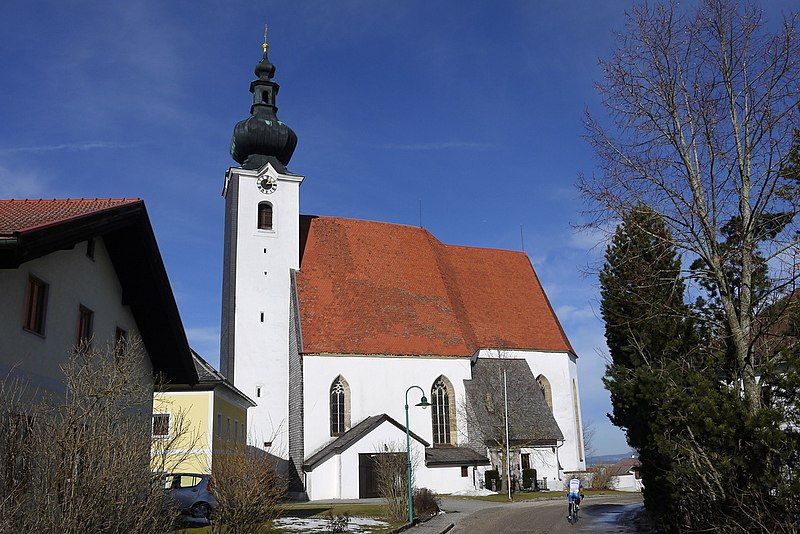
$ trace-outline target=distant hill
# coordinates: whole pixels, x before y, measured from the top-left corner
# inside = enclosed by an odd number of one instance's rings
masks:
[[[593,456],[591,457],[587,457],[586,460],[587,467],[596,465],[601,464],[613,464],[620,460],[624,458],[633,457],[638,457],[638,455],[635,451],[631,450],[626,453]]]

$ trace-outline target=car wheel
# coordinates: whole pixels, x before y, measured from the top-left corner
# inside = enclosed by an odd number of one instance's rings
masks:
[[[190,513],[193,518],[199,518],[210,519],[210,514],[211,510],[209,504],[202,502],[198,502],[193,505],[190,510]]]

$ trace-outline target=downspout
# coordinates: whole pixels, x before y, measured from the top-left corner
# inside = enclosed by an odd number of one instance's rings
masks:
[[[555,448],[556,455],[557,465],[558,480],[563,484],[562,471],[558,451],[559,453],[559,448],[564,445],[565,441],[566,440],[560,440],[561,444],[557,445]],[[558,439],[557,442],[559,441]]]

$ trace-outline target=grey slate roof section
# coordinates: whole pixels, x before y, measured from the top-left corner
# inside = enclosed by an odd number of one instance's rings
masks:
[[[290,484],[290,492],[304,492],[302,466],[305,455],[304,440],[303,362],[299,347],[301,346],[298,305],[295,278],[296,270],[290,270],[291,278],[291,284],[290,289],[292,297],[290,305],[289,346],[288,364],[289,380],[288,413]]]
[[[490,461],[487,457],[468,447],[438,447],[434,448],[426,448],[425,453],[425,462],[426,466],[461,466],[490,465]]]
[[[198,381],[195,385],[177,384],[166,384],[160,391],[208,391],[213,390],[218,387],[224,387],[237,396],[250,406],[256,406],[257,404],[240,390],[233,385],[222,373],[218,371],[206,361],[196,352],[192,348],[191,352],[195,369],[198,376]]]
[[[477,358],[472,369],[472,380],[464,380],[469,413],[469,422],[478,427],[470,430],[470,435],[476,434],[482,437],[486,447],[491,448],[499,442],[504,442],[504,403],[502,370],[506,371],[507,379],[510,443],[517,446],[555,445],[564,438],[545,400],[544,395],[525,359]]]
[[[238,210],[239,178],[235,177],[227,185],[227,193],[225,197],[225,219],[224,228],[225,234],[223,256],[223,276],[220,345],[220,369],[232,382],[236,379],[234,375],[235,335],[235,307],[238,227]]]
[[[357,424],[333,441],[311,456],[305,462],[303,468],[306,471],[311,471],[319,464],[331,456],[342,452],[360,440],[384,422],[388,421],[405,433],[406,427],[402,425],[386,413],[368,417]],[[426,447],[431,446],[428,442],[413,432],[409,432],[411,437],[422,444]]]

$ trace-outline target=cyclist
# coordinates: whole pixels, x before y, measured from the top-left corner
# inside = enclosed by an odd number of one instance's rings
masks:
[[[568,514],[567,518],[571,519],[569,512],[569,504],[574,501],[576,504],[576,509],[578,511],[581,500],[581,494],[582,484],[579,478],[572,478],[569,483],[569,489],[567,497],[568,503]]]

